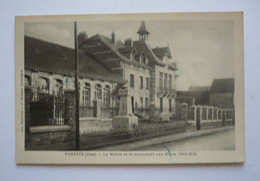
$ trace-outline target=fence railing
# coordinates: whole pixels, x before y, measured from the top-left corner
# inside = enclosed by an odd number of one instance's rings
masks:
[[[65,115],[65,108],[66,104],[65,97],[63,94],[55,95],[42,94],[38,94],[37,99],[36,98],[30,101],[30,116],[31,126],[52,125],[61,125],[65,124],[65,119],[64,121]]]
[[[186,130],[186,122],[184,121],[175,121],[177,122],[166,123],[160,122],[162,123],[144,124],[140,125],[134,129],[132,130],[127,130],[122,127],[122,128],[100,131],[91,131],[87,133],[80,134],[80,141],[81,149],[92,149],[100,147],[105,147],[107,146],[120,144],[150,138],[155,137],[181,132],[185,132]]]

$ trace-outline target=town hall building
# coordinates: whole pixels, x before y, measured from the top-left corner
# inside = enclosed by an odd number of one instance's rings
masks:
[[[162,120],[169,120],[174,116],[175,112],[176,82],[176,73],[177,69],[176,64],[172,59],[172,55],[168,46],[152,48],[149,44],[148,40],[150,33],[147,29],[143,20],[137,33],[139,36],[139,40],[134,41],[131,39],[126,39],[123,44],[119,39],[117,42],[115,33],[113,31],[110,38],[97,34],[89,38],[87,38],[86,34],[82,33],[79,38],[80,43],[79,48],[87,54],[93,57],[105,66],[117,73],[124,79],[129,88],[133,90],[134,94],[131,99],[133,112],[140,117],[145,118],[156,117]]]

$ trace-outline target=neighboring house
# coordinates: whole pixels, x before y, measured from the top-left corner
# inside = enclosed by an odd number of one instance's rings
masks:
[[[209,105],[209,93],[210,87],[208,86],[191,86],[188,91],[179,91],[177,92],[177,96],[178,100],[184,100],[185,97],[190,97],[194,98],[193,104],[198,105]],[[190,106],[190,103],[186,102],[184,103],[188,103]]]
[[[25,82],[26,86],[30,86],[33,94],[32,99],[37,99],[38,94],[44,94],[55,95],[63,93],[64,88],[74,87],[75,58],[74,49],[62,46],[37,39],[29,37],[24,37],[25,51]],[[93,100],[98,99],[101,101],[102,107],[112,107],[115,103],[111,95],[111,93],[118,83],[124,83],[124,80],[115,72],[104,66],[94,59],[81,51],[79,51],[79,76],[80,106],[93,106]]]
[[[210,91],[210,105],[211,105],[224,108],[233,108],[234,106],[234,78],[230,78],[226,79],[214,79],[211,86]]]
[[[149,33],[145,26],[144,20],[137,33],[139,34],[139,40],[133,41],[127,38],[123,44],[121,41],[116,41],[116,37],[114,31],[111,35],[111,38],[98,34],[88,38],[85,33],[81,33],[80,44],[79,48],[88,56],[92,57],[106,67],[107,67],[117,73],[126,81],[128,85],[134,92],[134,94],[131,99],[134,113],[142,117],[148,117],[150,105],[154,105],[158,111],[158,115],[162,120],[167,120],[175,114],[176,81],[176,64],[172,59],[169,47],[151,48],[148,42]]]

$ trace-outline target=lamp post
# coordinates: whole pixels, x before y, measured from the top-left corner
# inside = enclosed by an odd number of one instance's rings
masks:
[[[74,22],[74,31],[75,47],[75,82],[74,80],[75,88],[75,97],[76,109],[75,113],[76,123],[76,138],[75,149],[78,150],[80,149],[80,144],[79,123],[79,100],[78,77],[78,44],[77,27],[77,22]]]

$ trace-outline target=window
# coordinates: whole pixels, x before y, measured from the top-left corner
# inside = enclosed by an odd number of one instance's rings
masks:
[[[85,106],[90,106],[90,102],[91,98],[90,100],[91,96],[90,98],[91,94],[90,95],[91,91],[91,87],[89,83],[85,83],[84,88],[83,86],[82,99],[82,105]]]
[[[103,107],[110,107],[110,86],[106,85],[108,86],[105,86],[103,96]]]
[[[173,100],[169,99],[169,112],[172,112],[172,101]]]
[[[169,75],[169,88],[172,89],[172,75]]]
[[[144,77],[140,76],[140,89],[143,89],[143,78]]]
[[[163,100],[164,99],[160,98],[160,112],[164,111],[163,110]]]
[[[140,97],[140,100],[141,108],[143,108],[143,97]]]
[[[146,59],[144,53],[141,55],[141,61],[140,62],[144,64],[146,64]]]
[[[164,89],[167,89],[167,75],[168,74],[164,73]]]
[[[42,77],[40,77],[39,80],[39,88],[38,86],[39,90],[40,91],[43,93],[49,93],[49,79]]]
[[[148,97],[146,97],[145,100],[145,108],[148,109],[149,107]]]
[[[62,93],[63,87],[63,81],[59,79],[55,79],[55,83],[54,92],[55,94],[59,94]]]
[[[151,57],[150,53],[147,57],[146,64],[149,64]]]
[[[159,89],[162,90],[163,90],[163,73],[161,71],[159,74]]]
[[[132,74],[130,74],[130,87],[134,88],[134,75]]]
[[[149,89],[149,79],[150,78],[146,77],[146,89]]]
[[[102,88],[100,84],[96,84],[95,89],[95,101],[97,99],[102,100]]]
[[[136,55],[137,53],[135,49],[133,49],[132,53],[130,55],[131,60],[137,60],[137,56]]]

